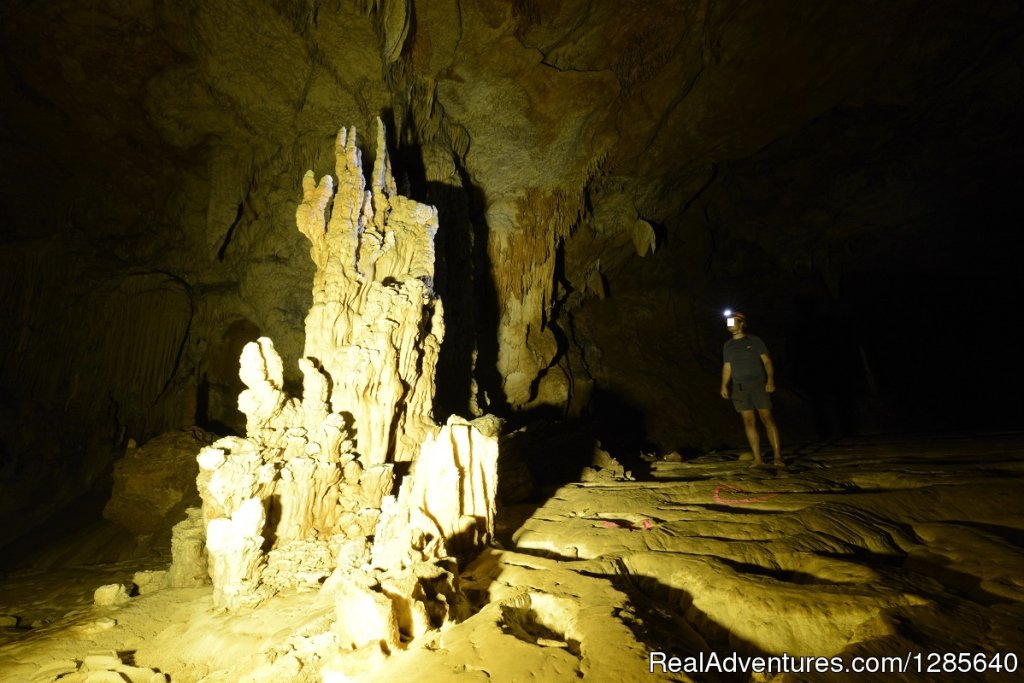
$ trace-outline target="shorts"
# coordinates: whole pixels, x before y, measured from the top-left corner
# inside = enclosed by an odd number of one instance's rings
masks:
[[[768,409],[772,407],[769,395],[765,388],[766,384],[765,378],[749,381],[739,381],[733,380],[730,397],[737,412],[759,409]]]

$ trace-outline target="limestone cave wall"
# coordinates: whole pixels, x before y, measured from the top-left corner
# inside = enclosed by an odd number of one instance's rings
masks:
[[[743,308],[778,358],[780,418],[792,440],[915,427],[1005,427],[1017,418],[1011,404],[987,400],[1006,382],[1022,378],[1018,363],[991,372],[987,336],[1017,308],[1015,198],[1020,190],[1023,14],[1018,2],[894,2],[849,3],[568,0],[336,0],[168,3],[149,0],[6,2],[0,13],[2,123],[0,417],[4,486],[23,493],[15,508],[41,497],[70,497],[102,482],[128,443],[194,424],[221,433],[241,433],[246,419],[237,409],[239,353],[247,342],[269,335],[284,360],[285,384],[295,393],[312,270],[306,240],[290,227],[302,190],[295,168],[328,173],[338,125],[354,126],[365,159],[375,158],[374,118],[383,118],[400,191],[438,209],[436,290],[444,303],[447,333],[438,361],[437,412],[596,420],[600,437],[631,449],[710,448],[742,439],[732,407],[717,398],[722,307]]]

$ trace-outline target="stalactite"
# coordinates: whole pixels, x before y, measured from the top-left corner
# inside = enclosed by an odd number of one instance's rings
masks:
[[[554,304],[555,272],[558,246],[579,220],[584,208],[582,194],[568,191],[543,192],[532,189],[517,201],[515,223],[518,231],[511,233],[495,233],[487,244],[498,291],[500,313],[498,369],[504,379],[505,398],[511,406],[521,409],[531,405],[564,406],[568,400],[568,381],[554,363],[560,351],[558,340],[548,325]]]

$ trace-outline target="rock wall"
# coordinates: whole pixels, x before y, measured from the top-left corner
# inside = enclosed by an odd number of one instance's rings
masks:
[[[974,301],[993,301],[987,312],[1013,307],[1012,285],[990,274],[1010,271],[1019,238],[1002,197],[1015,196],[1013,169],[1020,165],[1019,9],[1011,3],[906,2],[857,5],[650,2],[641,13],[619,2],[398,1],[285,3],[278,1],[182,3],[55,0],[11,5],[1,21],[5,160],[0,187],[5,335],[0,340],[2,475],[19,478],[10,491],[45,495],[44,473],[62,466],[69,496],[110,467],[127,442],[193,424],[239,435],[245,422],[234,406],[237,349],[263,335],[274,340],[291,394],[302,386],[303,324],[313,302],[308,237],[280,227],[293,221],[292,202],[302,186],[293,169],[332,170],[334,122],[347,120],[368,131],[378,115],[387,120],[401,193],[438,209],[436,290],[444,304],[448,338],[438,353],[446,412],[578,415],[603,404],[634,404],[647,435],[666,447],[742,441],[730,408],[707,392],[718,371],[721,307],[755,306],[772,349],[794,348],[806,328],[826,323],[791,295],[799,289],[819,309],[836,311],[838,329],[865,319],[882,331],[838,351],[856,374],[843,388],[871,401],[877,415],[887,395],[911,404],[888,330],[906,304],[929,298],[921,283],[943,282],[930,316],[942,316],[947,301],[963,312],[945,334],[981,328],[970,319]],[[832,403],[832,413],[850,412],[802,369],[804,354],[795,352],[778,364],[792,406]],[[409,453],[396,438],[422,418],[415,412],[369,424],[363,437]],[[966,254],[980,275],[960,278],[943,258],[918,259],[917,246],[942,234],[935,252]],[[894,276],[913,265],[898,297],[885,297],[870,274],[876,257]],[[681,341],[667,358],[647,346],[665,338]],[[370,154],[384,143],[372,135],[355,143]],[[973,366],[958,374],[963,386],[985,371]],[[986,391],[962,391],[963,401],[983,401]],[[644,390],[623,389],[642,372]],[[984,341],[964,343],[983,357]],[[901,301],[880,314],[877,301]]]
[[[185,376],[183,358],[193,323],[194,291],[178,277],[162,272],[109,273],[99,278],[88,263],[68,256],[57,240],[31,240],[0,252],[0,297],[4,302],[2,320],[5,331],[0,349],[0,512],[18,516],[22,524],[6,526],[0,534],[0,545],[13,540],[44,519],[47,511],[66,504],[89,489],[108,486],[111,465],[133,436],[140,439],[191,424],[196,386]],[[56,503],[36,509],[37,501]]]

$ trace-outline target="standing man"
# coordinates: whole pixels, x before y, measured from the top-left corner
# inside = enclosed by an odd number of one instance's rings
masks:
[[[774,465],[780,467],[784,465],[781,455],[779,432],[771,412],[771,403],[769,394],[775,391],[773,366],[766,346],[759,337],[745,334],[746,318],[742,313],[733,313],[726,311],[727,328],[733,337],[723,345],[723,367],[720,393],[723,398],[731,398],[735,408],[741,415],[749,444],[752,450],[755,466],[763,464],[760,446],[760,440],[756,424],[755,411],[763,423],[774,454]],[[732,383],[731,393],[729,387],[730,379]]]

